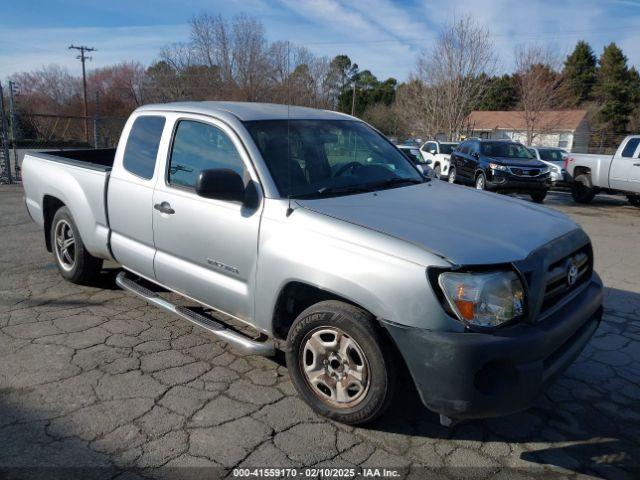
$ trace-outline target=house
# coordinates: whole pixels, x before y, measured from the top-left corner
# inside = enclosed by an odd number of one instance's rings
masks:
[[[564,110],[560,111],[541,111],[532,127],[532,146],[540,146],[559,147],[574,152],[587,152],[590,134],[586,110]],[[527,128],[524,111],[474,111],[466,118],[465,127],[468,136],[492,139],[510,139],[527,144]]]

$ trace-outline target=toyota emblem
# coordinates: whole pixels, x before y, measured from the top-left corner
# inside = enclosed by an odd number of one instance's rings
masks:
[[[569,266],[567,272],[567,285],[572,286],[576,283],[578,275],[579,272],[578,267],[573,261]]]

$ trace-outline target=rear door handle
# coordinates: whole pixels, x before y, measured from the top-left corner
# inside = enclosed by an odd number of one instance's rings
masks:
[[[168,202],[164,201],[162,203],[156,204],[155,203],[154,208],[162,213],[170,214],[174,214],[175,210],[171,208],[171,206]]]
[[[636,163],[632,164],[635,166],[640,166],[640,162]]]

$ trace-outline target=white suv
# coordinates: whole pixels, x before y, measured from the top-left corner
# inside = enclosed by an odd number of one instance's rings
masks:
[[[419,148],[425,159],[432,161],[431,167],[433,168],[434,176],[441,179],[446,180],[448,179],[450,164],[450,153],[458,146],[458,142],[450,142],[428,141]]]

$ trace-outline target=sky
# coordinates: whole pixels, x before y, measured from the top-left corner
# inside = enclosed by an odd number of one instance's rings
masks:
[[[285,40],[309,48],[314,54],[332,57],[338,54],[347,54],[363,69],[368,69],[381,79],[392,77],[402,81],[409,76],[420,53],[430,48],[444,24],[468,14],[489,30],[498,59],[497,73],[510,71],[513,67],[514,48],[530,43],[551,46],[563,54],[568,54],[579,39],[587,40],[599,56],[604,46],[613,41],[621,46],[631,65],[640,66],[640,0],[401,0],[143,0],[5,0],[0,21],[0,80],[15,72],[35,70],[52,63],[67,67],[72,74],[80,74],[80,62],[74,58],[78,52],[67,50],[70,44],[91,46],[97,49],[87,65],[89,69],[133,59],[147,65],[156,60],[163,45],[189,40],[189,19],[203,11],[230,17],[245,12],[263,21],[268,41]]]

